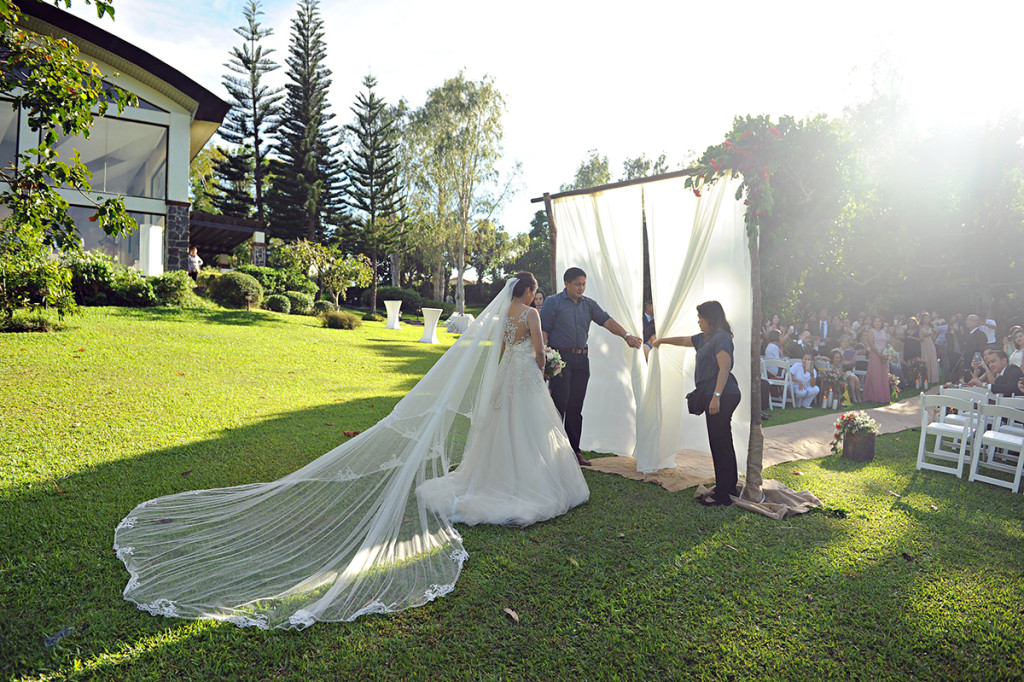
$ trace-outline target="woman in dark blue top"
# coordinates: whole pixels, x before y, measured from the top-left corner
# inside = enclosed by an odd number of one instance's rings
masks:
[[[706,404],[706,422],[710,447],[715,470],[716,485],[711,494],[698,500],[706,506],[732,505],[730,496],[737,495],[737,464],[731,429],[731,418],[740,401],[741,395],[737,380],[731,372],[734,365],[732,331],[719,301],[707,301],[697,306],[698,322],[701,334],[657,339],[652,343],[654,347],[664,344],[694,347],[697,351],[695,377],[698,395]]]

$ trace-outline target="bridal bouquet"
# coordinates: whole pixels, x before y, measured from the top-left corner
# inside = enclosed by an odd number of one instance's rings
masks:
[[[565,363],[562,359],[559,352],[549,347],[545,347],[545,363],[543,371],[545,379],[549,379],[559,374],[565,366]]]

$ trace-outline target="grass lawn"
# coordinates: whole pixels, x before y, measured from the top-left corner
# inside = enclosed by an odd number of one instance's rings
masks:
[[[1011,679],[1024,671],[1024,495],[913,468],[918,436],[913,430],[878,438],[876,460],[864,465],[833,457],[776,466],[765,475],[822,497],[826,510],[778,522],[730,508],[703,509],[686,493],[671,494],[655,486],[586,471],[592,499],[564,516],[526,529],[460,527],[470,558],[453,593],[422,608],[340,624],[317,624],[304,631],[264,631],[150,616],[119,596],[129,576],[111,549],[114,527],[140,501],[184,490],[274,480],[319,456],[344,439],[341,430],[363,430],[384,416],[455,338],[440,330],[441,346],[418,344],[423,328],[383,329],[384,323],[365,323],[356,331],[321,330],[314,319],[245,311],[89,308],[61,334],[0,334],[0,676],[5,679],[213,680],[478,679]],[[521,622],[512,621],[502,609],[515,609]]]

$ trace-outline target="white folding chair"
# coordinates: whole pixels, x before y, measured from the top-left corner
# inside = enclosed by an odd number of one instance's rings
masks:
[[[783,359],[767,358],[762,358],[762,377],[773,387],[777,386],[782,388],[782,395],[779,399],[769,391],[769,406],[771,410],[776,407],[785,408],[787,400],[795,407],[795,401],[792,382],[789,371],[788,361]],[[775,375],[775,379],[770,376],[769,372]]]
[[[940,395],[971,401],[973,404],[972,412],[976,413],[977,409],[980,404],[992,402],[997,398],[983,387],[943,388],[940,389]],[[944,422],[952,424],[962,424],[968,419],[968,415],[954,414],[947,414]]]
[[[992,428],[984,430],[979,429],[975,436],[969,477],[969,481],[980,481],[1011,489],[1015,493],[1019,492],[1024,466],[1024,436],[1002,430],[1000,426],[1008,426],[1018,432],[1024,431],[1024,410],[1002,405],[994,405],[982,404],[979,410],[980,423],[990,422]],[[977,473],[979,468],[1012,474],[1012,480]],[[986,455],[982,462],[982,454]]]
[[[922,424],[916,468],[956,474],[958,478],[962,478],[964,464],[968,456],[968,445],[974,425],[974,403],[969,400],[943,395],[931,395],[921,394]],[[957,410],[960,415],[969,416],[960,424],[946,421],[951,409]],[[929,459],[956,462],[955,466],[930,462]],[[935,439],[932,449],[927,449],[927,440],[932,435]],[[932,420],[931,411],[937,407],[937,415]]]
[[[1004,396],[997,394],[995,396],[995,404],[1002,406],[1011,407],[1020,410],[1024,410],[1024,396]],[[1009,423],[1003,423],[999,425],[997,430],[1007,433],[1024,436],[1024,429],[1018,427]]]

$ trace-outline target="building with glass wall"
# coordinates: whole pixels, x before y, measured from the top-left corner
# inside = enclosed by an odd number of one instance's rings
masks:
[[[138,106],[126,108],[121,115],[97,118],[89,138],[71,137],[61,140],[56,148],[61,158],[69,158],[76,149],[92,174],[92,187],[97,200],[114,195],[123,196],[127,208],[140,227],[128,237],[111,238],[87,218],[95,211],[74,190],[61,190],[87,250],[105,252],[123,265],[136,267],[147,275],[157,275],[168,269],[184,269],[189,243],[189,164],[216,131],[231,106],[177,70],[140,49],[90,23],[44,2],[25,0],[18,4],[24,16],[23,27],[33,32],[67,38],[78,47],[83,58],[96,62],[106,81],[138,96]],[[16,153],[38,146],[39,134],[31,132],[25,118],[0,96],[0,164],[8,164]]]

